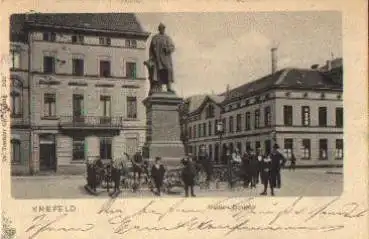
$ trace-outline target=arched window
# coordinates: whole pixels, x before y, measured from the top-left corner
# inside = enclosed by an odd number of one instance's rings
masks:
[[[11,142],[11,162],[15,164],[20,163],[21,161],[21,144],[20,140],[16,139],[12,139]]]
[[[22,96],[23,84],[21,80],[14,76],[15,77],[11,77],[11,84],[10,101],[11,117],[16,118],[22,117]]]

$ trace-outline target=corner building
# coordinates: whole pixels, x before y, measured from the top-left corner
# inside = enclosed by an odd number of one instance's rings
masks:
[[[11,29],[10,35],[12,64],[10,72],[11,82],[11,124],[12,174],[36,174],[41,172],[83,173],[85,169],[85,160],[91,157],[99,157],[106,159],[120,157],[125,153],[132,155],[143,146],[146,135],[146,121],[145,108],[142,102],[147,94],[147,84],[143,62],[146,58],[146,43],[149,33],[144,32],[134,14],[112,14],[13,14],[10,19]]]
[[[256,149],[264,154],[270,152],[274,143],[278,144],[288,159],[294,154],[297,160],[297,165],[304,166],[342,166],[343,160],[343,114],[342,59],[337,59],[329,63],[329,69],[299,69],[291,68],[283,69],[254,81],[230,90],[218,96],[207,96],[199,106],[188,113],[187,119],[188,151],[196,155],[201,145],[205,145],[211,158],[217,162],[221,162],[221,156],[225,154],[227,148],[234,149],[239,148],[242,154],[248,148]],[[217,134],[216,124],[220,119],[223,123],[223,135]]]

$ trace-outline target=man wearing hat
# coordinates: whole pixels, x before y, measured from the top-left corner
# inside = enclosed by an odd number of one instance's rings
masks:
[[[158,29],[159,33],[153,36],[150,46],[149,51],[149,62],[153,65],[155,69],[152,73],[151,77],[151,81],[158,82],[161,84],[167,84],[167,92],[174,92],[171,88],[172,81],[174,83],[173,74],[172,61],[171,54],[174,52],[175,48],[174,44],[172,40],[169,36],[165,34],[165,25],[160,22]]]
[[[281,187],[281,176],[280,172],[281,166],[285,164],[286,160],[284,156],[278,151],[279,149],[279,148],[278,144],[274,144],[273,149],[273,150],[271,153],[271,161],[272,159],[271,172],[272,182],[274,187],[279,188]]]

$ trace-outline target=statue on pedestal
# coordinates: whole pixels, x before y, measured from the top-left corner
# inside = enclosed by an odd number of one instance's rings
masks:
[[[149,96],[154,92],[162,92],[162,85],[166,85],[168,93],[169,92],[175,93],[174,92],[171,87],[171,86],[174,81],[173,73],[172,60],[171,54],[174,52],[175,48],[174,44],[172,40],[169,36],[165,34],[165,28],[164,24],[160,23],[158,27],[159,33],[154,36],[151,41],[149,49],[149,59],[146,61],[144,63],[147,68],[149,73],[150,89]]]

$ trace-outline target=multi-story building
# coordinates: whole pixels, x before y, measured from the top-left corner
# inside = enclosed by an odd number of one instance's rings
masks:
[[[232,150],[237,147],[242,153],[249,148],[265,153],[270,152],[273,144],[277,143],[284,152],[287,158],[294,154],[300,165],[342,165],[343,153],[343,108],[342,59],[332,61],[338,63],[332,68],[332,63],[319,69],[318,65],[310,69],[303,69],[289,68],[280,70],[255,81],[243,85],[218,96],[207,96],[199,107],[188,112],[187,118],[188,150],[196,155],[202,145],[206,146],[210,156],[216,161],[220,161],[227,149]],[[223,124],[222,133],[217,132],[217,125],[220,120]]]
[[[11,70],[11,117],[12,173],[37,173],[41,171],[78,172],[85,170],[85,160],[90,157],[99,157],[106,159],[120,157],[125,153],[132,154],[141,148],[144,143],[146,130],[146,121],[145,108],[142,102],[147,94],[147,84],[143,62],[146,58],[146,41],[150,34],[144,31],[134,14],[113,13],[115,14],[17,14],[11,16],[11,31],[10,35],[12,63]]]

